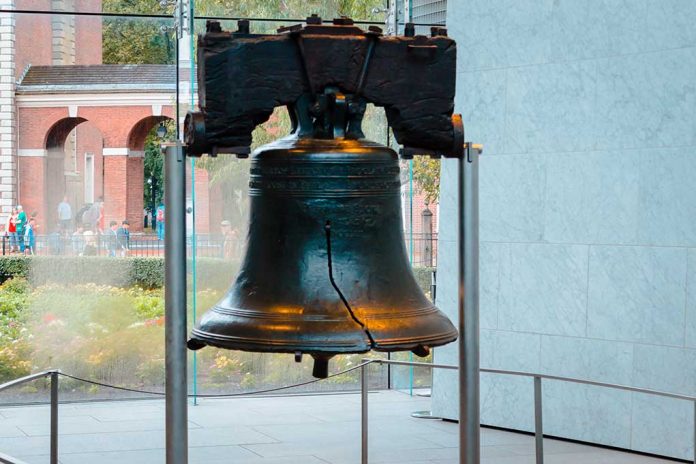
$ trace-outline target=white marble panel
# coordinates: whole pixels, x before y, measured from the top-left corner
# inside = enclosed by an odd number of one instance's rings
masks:
[[[588,247],[584,245],[524,244],[511,244],[511,257],[510,270],[505,280],[501,281],[498,328],[506,330],[562,335],[584,336],[586,329]]]
[[[542,336],[541,341],[541,372],[546,374],[627,385],[632,384],[633,374],[633,345],[629,343],[591,339],[554,336]]]
[[[528,378],[497,374],[481,373],[480,386],[481,423],[485,425],[511,428],[524,431],[532,431],[534,426],[534,411],[533,407],[534,393],[532,379]]]
[[[624,448],[629,448],[631,443],[631,393],[623,391],[585,385],[554,381],[543,381],[544,418],[544,432],[551,435]]]
[[[457,187],[458,179],[458,160],[450,158],[442,158],[440,172],[440,190],[438,212],[438,243],[452,241],[456,240],[458,231],[457,217],[458,199],[458,191]]]
[[[696,48],[684,48],[650,53],[613,57],[597,61],[597,106],[596,121],[598,125],[597,148],[602,149],[685,146],[694,144],[696,129]]]
[[[656,390],[696,396],[696,350],[690,349],[636,344],[634,348],[634,386]]]
[[[632,420],[632,448],[639,451],[657,454],[687,460],[693,459],[694,421],[693,406],[686,401],[643,394],[633,393]]]
[[[480,0],[466,1],[464,8],[447,8],[447,21],[448,35],[454,39],[457,43],[458,52],[457,67],[459,71],[498,68],[505,67],[507,59],[507,53],[499,38],[500,23],[499,19],[504,12],[506,5],[498,2],[488,2]]]
[[[640,197],[638,237],[640,244],[674,246],[696,246],[696,188],[694,188],[694,176],[696,172],[696,155],[694,147],[653,150],[641,150],[640,155]],[[696,86],[696,75],[694,75],[694,86]]]
[[[588,318],[587,336],[596,338],[657,344],[682,346],[684,342],[685,295],[686,287],[686,250],[678,248],[591,246],[590,251],[589,277]]]
[[[540,356],[541,336],[536,334],[491,330],[481,330],[480,337],[480,364],[481,368],[499,369],[532,372],[538,372],[540,365]]]
[[[646,37],[646,13],[645,0],[563,0],[554,3],[552,14],[552,21],[550,25],[552,37],[550,57],[552,61],[560,61],[595,58],[630,53],[637,53],[645,49]]]
[[[696,249],[688,249],[687,276],[687,294],[685,338],[686,338],[685,345],[691,348],[696,348]]]
[[[506,143],[505,152],[510,153],[539,153],[590,150],[595,148],[597,130],[595,122],[597,65],[596,61],[578,61],[521,67],[509,68],[507,80],[507,103],[505,123]]]
[[[499,303],[500,297],[500,281],[505,278],[509,270],[510,256],[510,249],[509,244],[490,242],[481,242],[479,256],[480,270],[480,325],[481,329],[497,329]],[[455,244],[448,244],[449,247]],[[456,252],[454,249],[450,252]]]
[[[455,111],[462,114],[465,130],[466,140],[483,144],[485,157],[496,154],[503,150],[505,131],[506,97],[506,70],[487,70],[460,73],[458,77],[457,90],[455,101]]]
[[[458,41],[459,55],[458,66],[460,70],[476,70],[541,63],[547,62],[549,56],[551,36],[550,30],[547,26],[550,20],[553,0],[520,1],[516,0],[498,0],[493,2],[484,0],[467,1],[460,9],[449,5],[447,23],[450,36]]]
[[[577,153],[548,155],[546,164],[547,176],[545,199],[544,238],[549,242],[635,244],[639,233],[640,163],[640,153],[633,151],[620,151],[618,152],[592,152],[581,155]]]
[[[517,155],[484,157],[480,159],[479,171],[480,193],[480,240],[485,241],[514,242],[519,241],[540,241],[543,236],[544,194],[546,179],[545,157],[541,156]]]
[[[696,46],[696,11],[696,2],[689,0],[647,0],[647,8],[646,13],[649,21],[644,32],[646,39],[645,44],[647,49],[654,50],[659,50],[683,47]]]

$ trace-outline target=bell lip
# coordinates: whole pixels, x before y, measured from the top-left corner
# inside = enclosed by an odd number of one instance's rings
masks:
[[[366,336],[363,343],[348,342],[343,344],[336,343],[333,339],[330,344],[323,345],[317,344],[298,344],[296,341],[286,340],[271,339],[261,340],[257,338],[252,339],[243,337],[213,334],[194,328],[191,333],[191,339],[207,345],[225,349],[255,352],[282,353],[291,353],[300,352],[309,354],[314,353],[333,353],[337,354],[362,353],[370,351],[370,346],[369,341]]]
[[[369,342],[359,345],[351,343],[338,344],[334,341],[329,345],[322,346],[314,344],[310,345],[303,345],[275,340],[261,340],[238,337],[216,335],[193,328],[189,342],[194,341],[209,346],[225,349],[251,352],[274,353],[292,353],[301,352],[307,354],[317,353],[326,354],[339,354],[366,353],[370,351],[385,352],[392,352],[411,351],[419,346],[436,347],[445,345],[457,340],[459,333],[455,330],[430,337],[423,337],[416,340],[411,338],[391,339],[384,341],[378,341],[371,347]]]

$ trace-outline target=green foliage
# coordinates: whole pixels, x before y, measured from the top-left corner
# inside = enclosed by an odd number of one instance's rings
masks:
[[[162,140],[156,134],[159,123],[150,132],[145,139],[144,150],[144,175],[143,179],[144,185],[143,192],[144,200],[144,204],[149,211],[152,207],[152,189],[154,186],[155,194],[155,208],[163,201],[164,183],[163,169],[164,161],[161,149]],[[166,120],[163,123],[167,131],[164,141],[173,141],[176,137],[176,128],[173,120]],[[148,179],[153,179],[153,184],[148,183]]]
[[[24,256],[0,256],[0,283],[13,277],[27,277],[29,273],[29,260]]]
[[[146,289],[160,289],[164,283],[164,259],[160,257],[142,257],[112,258],[104,256],[85,257],[55,256],[0,256],[0,282],[16,277],[26,277],[32,285],[37,286],[49,284],[87,284],[106,285],[122,288],[136,287]],[[239,263],[213,258],[197,258],[197,271],[199,288],[225,289],[229,287]]]
[[[424,156],[415,156],[413,160],[413,176],[416,187],[419,191],[425,194],[425,202],[429,205],[438,203],[440,182],[440,160],[431,158]]]
[[[102,36],[103,63],[108,64],[173,64],[175,60],[175,43],[173,37],[167,32],[163,32],[162,27],[171,26],[172,20],[155,20],[139,18],[110,18],[103,19]],[[103,0],[103,11],[128,14],[139,13],[167,13],[160,8],[158,12],[153,10],[153,0]]]

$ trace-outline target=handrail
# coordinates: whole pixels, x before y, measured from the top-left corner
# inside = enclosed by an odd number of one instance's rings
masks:
[[[26,464],[25,462],[4,454],[0,452],[0,464]]]
[[[545,374],[527,372],[485,368],[480,368],[479,372],[527,377],[534,379],[535,440],[536,464],[543,464],[544,459],[543,444],[542,397],[542,379],[560,381],[609,388],[683,400],[692,402],[694,406],[694,463],[696,464],[696,396],[686,395],[618,384]],[[364,358],[361,369],[362,435],[362,464],[367,464],[367,451],[368,447],[367,426],[368,415],[367,400],[367,365],[374,364],[420,367],[434,369],[441,369],[458,370],[458,366],[450,365],[380,359],[374,359]]]
[[[0,384],[0,391],[19,385],[41,378],[48,377],[54,373],[58,373],[60,370],[48,370],[29,375]]]
[[[543,379],[563,381],[624,390],[673,398],[690,401],[696,401],[696,396],[685,395],[675,393],[617,384],[560,376],[522,371],[516,371],[486,368],[481,368],[479,372],[529,377],[538,377]],[[457,366],[453,365],[433,364],[429,363],[374,359],[363,359],[363,362],[429,368],[437,368],[457,370]]]
[[[58,464],[58,382],[60,371],[57,369],[52,369],[33,374],[0,384],[0,391],[38,379],[48,377],[51,379],[50,384],[51,389],[50,400],[50,464]],[[0,453],[0,463],[13,464],[24,464],[23,462]]]

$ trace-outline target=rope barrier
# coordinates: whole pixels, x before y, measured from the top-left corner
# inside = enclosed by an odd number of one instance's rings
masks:
[[[188,395],[189,397],[204,398],[217,398],[234,397],[249,396],[275,392],[313,384],[324,380],[342,375],[361,368],[373,362],[367,361],[342,371],[331,374],[324,379],[315,379],[295,384],[248,392],[221,394],[204,394]],[[61,376],[75,380],[107,388],[123,391],[160,396],[165,396],[165,392],[158,392],[113,385],[79,377],[64,373],[58,372]]]

